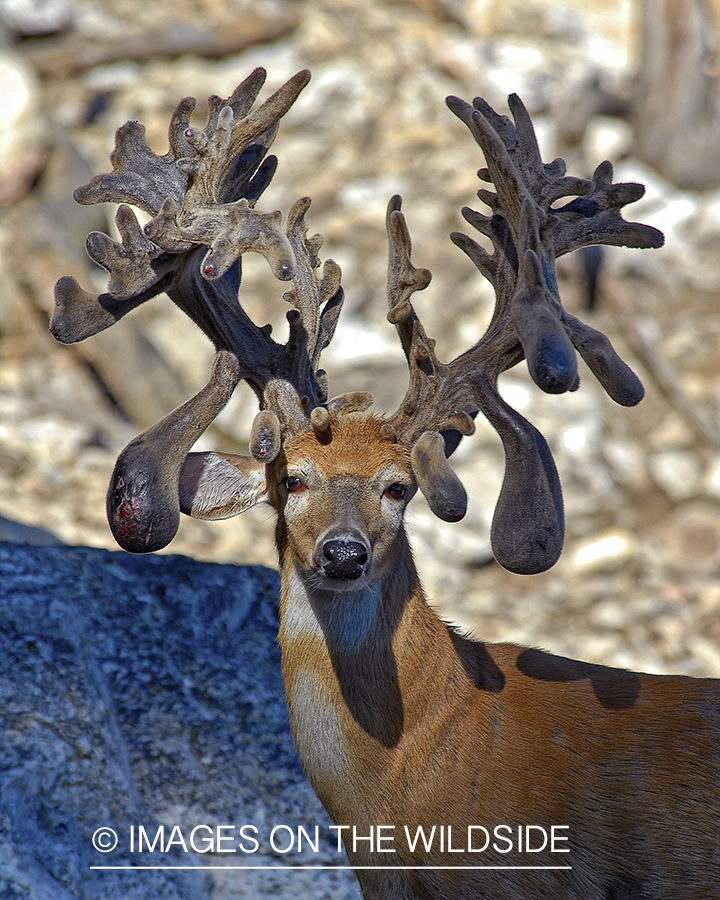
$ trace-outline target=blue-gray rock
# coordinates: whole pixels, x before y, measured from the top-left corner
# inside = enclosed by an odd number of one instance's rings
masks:
[[[268,569],[199,563],[181,556],[134,556],[94,549],[0,544],[0,899],[5,900],[197,900],[275,897],[358,897],[353,877],[345,870],[171,869],[167,866],[253,866],[344,865],[330,823],[302,774],[289,731],[276,639],[278,574]],[[118,845],[109,853],[94,849],[93,836],[103,827],[117,833]],[[318,853],[307,845],[296,853],[299,827],[320,838]],[[206,853],[211,836],[217,849],[218,825],[225,852]],[[101,869],[97,866],[157,866],[161,869]],[[273,827],[281,825],[274,844],[269,841]],[[95,836],[99,843],[113,838],[109,832]],[[139,852],[141,825],[147,840]],[[293,832],[296,846],[286,852]]]

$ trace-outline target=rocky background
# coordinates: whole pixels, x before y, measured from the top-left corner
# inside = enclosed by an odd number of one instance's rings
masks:
[[[520,365],[503,379],[507,398],[546,435],[555,455],[565,491],[568,531],[565,554],[553,571],[531,578],[509,575],[492,562],[487,532],[504,467],[498,438],[482,423],[456,454],[456,467],[471,495],[468,516],[458,525],[440,523],[417,498],[408,517],[424,582],[440,613],[489,640],[513,640],[592,661],[646,670],[720,676],[720,313],[720,134],[717,12],[695,0],[620,0],[616,2],[516,0],[176,0],[172,5],[120,0],[0,0],[0,540],[53,547],[0,547],[0,592],[4,645],[0,673],[4,701],[0,841],[2,898],[100,897],[87,878],[89,813],[115,797],[118,822],[140,815],[167,822],[258,811],[256,792],[272,799],[271,813],[318,816],[282,730],[274,751],[266,742],[283,715],[272,634],[272,575],[169,558],[141,559],[85,547],[115,549],[104,517],[104,495],[115,458],[125,443],[204,384],[212,355],[206,339],[167,301],[158,298],[108,331],[74,347],[59,346],[47,333],[54,281],[71,273],[88,289],[103,290],[106,274],[90,266],[83,243],[89,230],[113,230],[114,210],[74,205],[71,190],[108,166],[115,128],[130,118],[142,121],[155,151],[165,152],[168,117],[182,96],[198,97],[197,125],[208,94],[227,95],[258,64],[268,69],[267,94],[300,68],[311,67],[314,78],[284,122],[275,147],[281,166],[260,207],[287,211],[297,196],[312,196],[309,226],[325,236],[324,254],[342,265],[347,298],[344,318],[326,362],[332,390],[370,389],[380,409],[393,409],[405,392],[406,368],[393,328],[385,321],[385,206],[390,195],[401,192],[414,243],[414,261],[435,273],[430,288],[414,297],[419,313],[446,359],[473,343],[485,328],[492,303],[488,287],[447,235],[465,226],[458,210],[474,203],[481,153],[444,104],[445,95],[483,96],[501,110],[509,92],[518,92],[533,114],[545,159],[564,155],[573,174],[588,175],[605,157],[614,161],[617,179],[644,182],[648,193],[627,214],[666,231],[662,251],[607,250],[592,312],[580,259],[558,262],[565,305],[608,335],[644,381],[648,395],[636,410],[616,408],[586,371],[579,392],[559,398],[541,395]],[[225,523],[185,521],[168,551],[203,562],[274,565],[271,512],[263,507]],[[353,896],[349,881],[244,881],[217,877],[214,882],[124,880],[124,897],[147,897]],[[255,319],[283,325],[282,289],[261,258],[247,257],[241,298]],[[255,407],[248,392],[240,390],[201,445],[244,452]],[[261,674],[269,693],[260,694],[240,670],[243,662]],[[213,730],[214,745],[197,749],[202,726]],[[33,830],[38,840],[32,855],[18,849]],[[241,739],[236,706],[253,725]],[[263,675],[259,647],[271,662]],[[242,740],[258,743],[240,754]]]
[[[552,572],[530,578],[508,575],[492,562],[487,531],[504,466],[498,438],[482,423],[457,454],[457,468],[472,497],[467,518],[458,525],[444,525],[416,499],[408,517],[424,581],[440,612],[486,639],[518,641],[594,661],[658,672],[720,675],[720,434],[719,409],[720,164],[716,164],[718,58],[714,11],[695,2],[665,5],[658,0],[621,0],[608,6],[587,0],[418,0],[389,3],[371,0],[181,0],[163,5],[132,0],[0,0],[0,512],[3,538],[113,548],[104,513],[104,493],[116,455],[129,439],[195,392],[206,380],[212,348],[170,302],[157,299],[108,331],[72,348],[55,344],[47,330],[54,281],[71,273],[88,289],[104,288],[104,272],[92,268],[83,249],[88,230],[113,230],[113,209],[77,207],[70,193],[97,171],[106,171],[115,129],[129,118],[143,122],[155,151],[165,152],[168,117],[181,96],[198,97],[197,124],[208,94],[227,95],[257,64],[268,68],[267,94],[301,67],[310,67],[314,78],[286,118],[274,148],[281,166],[260,207],[287,211],[297,196],[312,196],[309,226],[325,236],[324,254],[342,265],[347,299],[343,322],[326,361],[332,391],[371,389],[379,409],[393,409],[405,391],[405,364],[393,329],[385,320],[385,206],[392,193],[401,192],[414,243],[414,262],[434,271],[433,284],[415,299],[419,314],[446,359],[480,336],[492,307],[488,287],[447,235],[465,227],[459,209],[474,202],[481,152],[444,104],[445,95],[483,96],[501,110],[509,91],[519,92],[533,114],[545,158],[564,155],[573,174],[588,175],[606,157],[615,163],[617,180],[643,181],[648,193],[627,214],[665,230],[667,246],[657,251],[607,250],[596,305],[583,318],[607,333],[647,386],[647,397],[636,410],[616,408],[586,371],[580,391],[561,397],[540,395],[520,365],[503,379],[507,398],[549,438],[564,484],[568,525],[566,552]],[[226,523],[184,522],[169,551],[218,562],[273,565],[271,513],[264,507]],[[264,260],[247,256],[241,298],[255,319],[283,325],[282,285],[274,281]],[[241,390],[201,445],[244,452],[254,409],[249,393]],[[564,304],[575,311],[588,303],[580,262],[569,257],[559,263]]]

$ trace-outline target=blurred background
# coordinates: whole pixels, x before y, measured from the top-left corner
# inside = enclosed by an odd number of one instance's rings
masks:
[[[699,0],[356,0],[176,0],[171,4],[113,0],[0,0],[0,539],[115,548],[105,518],[105,492],[115,458],[126,443],[204,385],[213,353],[208,341],[165,297],[157,298],[107,331],[73,347],[57,345],[48,333],[54,282],[71,273],[88,290],[103,291],[107,278],[84,254],[85,234],[96,229],[113,234],[115,209],[77,206],[71,191],[108,167],[115,129],[130,118],[142,121],[155,152],[166,152],[168,119],[181,96],[198,97],[195,124],[202,127],[208,94],[228,95],[259,64],[269,71],[264,97],[300,68],[310,67],[314,78],[284,120],[274,148],[281,166],[258,208],[285,212],[300,195],[314,198],[307,222],[326,239],[322,255],[341,264],[347,300],[339,330],[325,362],[333,395],[352,388],[373,391],[378,409],[393,410],[404,394],[407,369],[394,330],[385,320],[385,207],[391,194],[402,193],[416,265],[432,269],[433,283],[413,300],[443,359],[457,354],[480,337],[493,307],[490,288],[447,235],[467,228],[459,209],[478,204],[476,170],[485,163],[468,132],[445,107],[445,95],[482,96],[503,113],[508,93],[517,91],[533,115],[544,158],[565,157],[571,174],[588,176],[604,158],[613,161],[617,180],[644,182],[648,192],[625,215],[663,229],[667,239],[662,251],[604,250],[594,282],[587,258],[564,257],[558,264],[564,305],[607,335],[646,385],[647,398],[632,411],[616,407],[585,368],[579,392],[546,397],[531,384],[523,364],[503,377],[504,395],[546,435],[555,456],[565,493],[568,534],[565,553],[553,570],[538,577],[511,576],[492,562],[488,528],[505,467],[498,437],[483,422],[453,458],[471,497],[467,518],[454,526],[437,521],[417,497],[408,516],[422,578],[439,612],[486,640],[513,640],[584,659],[656,672],[720,675],[720,77],[719,8]],[[263,506],[229,522],[205,523],[185,519],[168,551],[210,561],[275,565],[271,510]],[[285,304],[264,259],[246,255],[241,302],[260,324],[271,320],[282,335]],[[241,388],[199,447],[245,452],[255,401]]]

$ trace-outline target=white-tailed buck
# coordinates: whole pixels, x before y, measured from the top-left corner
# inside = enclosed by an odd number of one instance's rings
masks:
[[[630,406],[642,399],[642,386],[603,336],[566,312],[559,301],[555,257],[591,243],[657,248],[663,237],[656,229],[623,220],[620,209],[644,193],[638,184],[612,184],[612,165],[601,163],[591,180],[567,177],[562,159],[543,165],[528,112],[516,96],[509,97],[512,121],[481,101],[447,100],[482,149],[487,165],[478,175],[492,187],[478,192],[491,214],[463,210],[464,217],[486,240],[491,252],[461,233],[451,237],[495,288],[498,303],[487,331],[476,345],[447,364],[440,361],[411,304],[412,293],[427,286],[431,273],[411,265],[409,237],[398,196],[388,204],[390,322],[396,326],[409,366],[409,387],[401,407],[390,417],[367,413],[372,398],[361,391],[329,399],[319,356],[332,338],[343,300],[339,267],[329,260],[319,269],[320,238],[306,236],[307,198],[294,203],[283,228],[280,213],[259,212],[255,204],[274,172],[275,159],[266,155],[281,119],[310,77],[302,71],[253,111],[265,74],[258,69],[226,101],[213,96],[204,130],[188,125],[195,101],[183,99],[171,119],[168,154],[153,154],[138,123],[128,122],[117,133],[111,173],[97,176],[75,194],[80,203],[116,201],[120,244],[97,232],[87,238],[89,255],[111,273],[107,294],[89,295],[70,277],[58,281],[52,332],[62,342],[78,341],[107,327],[138,305],[164,290],[212,339],[217,351],[209,382],[196,396],[129,444],[118,458],[108,493],[109,524],[121,546],[136,553],[157,550],[174,537],[181,512],[208,519],[232,516],[263,500],[274,506],[282,580],[280,630],[284,683],[297,750],[308,777],[340,832],[366,898],[492,898],[496,900],[708,900],[720,896],[720,686],[714,681],[642,675],[557,657],[535,649],[471,641],[443,623],[426,603],[403,525],[404,510],[418,487],[441,519],[458,521],[465,513],[465,492],[446,461],[481,412],[491,421],[505,447],[506,473],[491,530],[497,561],[519,573],[539,572],[556,562],[563,540],[562,498],[556,470],[544,437],[498,395],[498,375],[525,358],[535,383],[550,393],[576,389],[576,349],[615,401]],[[249,319],[238,302],[241,255],[251,249],[265,255],[276,277],[289,282],[289,340],[282,345]],[[251,456],[188,452],[243,378],[255,390],[261,407],[252,429]],[[153,216],[142,229],[127,202]]]

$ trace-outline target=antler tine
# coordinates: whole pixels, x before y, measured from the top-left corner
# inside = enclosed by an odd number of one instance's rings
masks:
[[[433,423],[441,416],[448,427],[454,416],[444,414],[448,407],[436,393],[450,383],[445,374],[446,368],[435,355],[435,341],[428,337],[411,303],[412,294],[427,287],[431,279],[429,270],[415,268],[411,261],[411,240],[404,216],[401,210],[401,198],[396,195],[389,202],[386,221],[389,246],[388,285],[389,321],[396,326],[409,366],[410,382],[405,400],[399,409],[385,424],[388,435],[392,431],[401,442],[411,444],[430,426],[425,420],[427,414],[431,415]]]
[[[249,114],[266,80],[266,72],[264,68],[258,67],[251,72],[249,76],[236,87],[228,99],[224,100],[217,95],[211,95],[208,99],[208,116],[204,130],[210,134],[215,129],[220,111],[225,106],[230,106],[236,119],[243,118]]]
[[[464,489],[446,461],[446,457],[457,445],[462,434],[471,434],[474,430],[473,416],[478,408],[465,409],[466,399],[462,386],[448,377],[447,368],[435,355],[435,342],[428,337],[411,303],[412,294],[427,287],[432,276],[428,270],[415,268],[411,261],[411,239],[401,207],[401,198],[395,195],[389,202],[386,221],[389,246],[388,283],[389,321],[395,324],[409,365],[410,381],[405,399],[397,412],[386,420],[384,431],[387,438],[412,447],[411,460],[418,483],[435,514],[447,521],[457,521],[465,515],[467,500]]]
[[[388,257],[388,300],[390,307],[388,318],[397,328],[406,358],[410,359],[411,348],[415,331],[422,328],[414,312],[411,302],[412,294],[416,291],[425,289],[431,281],[431,273],[426,269],[416,269],[411,262],[411,240],[404,216],[401,211],[402,201],[400,195],[394,195],[389,202],[386,217],[386,225],[389,246]]]
[[[323,242],[320,234],[308,237],[305,216],[311,202],[307,197],[295,202],[289,213],[286,228],[296,263],[292,289],[282,296],[293,307],[287,314],[290,330],[283,367],[266,387],[263,405],[277,413],[272,432],[281,435],[311,428],[317,433],[329,437],[330,420],[329,411],[339,414],[364,411],[373,403],[372,396],[366,392],[350,392],[328,400],[327,374],[319,366],[321,353],[332,340],[344,300],[340,268],[331,258],[325,261],[320,272],[319,252]],[[257,446],[271,445],[279,450],[279,443],[267,429],[269,419],[261,413],[264,424],[257,433],[263,436]],[[266,453],[259,457],[269,461]]]
[[[138,553],[150,552],[164,548],[176,534],[179,524],[180,503],[178,481],[181,467],[192,446],[225,406],[239,381],[241,373],[236,356],[227,351],[220,351],[215,358],[208,383],[191,399],[128,444],[118,458],[111,478],[107,496],[107,516],[113,534],[122,549]]]
[[[170,126],[170,151],[161,156],[155,154],[145,140],[145,127],[136,121],[129,121],[116,130],[115,146],[110,158],[113,168],[112,172],[96,175],[86,184],[76,189],[73,195],[76,202],[87,205],[103,202],[127,202],[142,209],[151,215],[156,215],[165,199],[169,197],[180,203],[187,187],[187,177],[175,164],[181,153],[186,153],[189,147],[183,136],[195,107],[195,99],[187,97],[180,102],[173,113]]]
[[[308,362],[313,370],[318,366],[320,355],[333,337],[344,298],[340,283],[341,273],[339,266],[331,259],[324,262],[321,278],[316,274],[320,264],[319,255],[323,240],[319,234],[308,238],[305,215],[311,204],[310,198],[302,198],[293,205],[288,216],[287,232],[296,262],[296,271],[293,288],[283,298],[299,311],[307,337],[307,350]],[[327,402],[327,395],[320,394],[314,404]]]
[[[310,198],[303,198],[295,202],[288,216],[286,231],[295,261],[293,287],[282,296],[293,308],[288,311],[289,337],[284,349],[284,362],[277,376],[268,380],[262,401],[263,406],[277,413],[278,421],[275,427],[280,435],[323,422],[324,428],[325,418],[310,418],[314,410],[326,407],[328,399],[326,374],[318,366],[321,353],[333,336],[344,298],[340,267],[332,260],[326,260],[319,278],[319,251],[322,245],[321,235],[308,236],[305,215],[311,204]],[[266,453],[261,458],[268,460]]]
[[[241,119],[232,134],[229,159],[233,158],[245,147],[254,143],[271,143],[275,136],[280,119],[288,112],[310,80],[310,70],[304,69],[295,74],[259,107]],[[226,166],[225,174],[230,166]]]
[[[543,164],[529,113],[515,94],[508,99],[513,121],[497,113],[479,97],[471,105],[449,96],[448,107],[465,123],[484,153],[488,165],[477,174],[495,188],[477,194],[490,207],[491,216],[463,208],[464,219],[492,243],[492,254],[465,234],[454,233],[451,237],[495,288],[496,302],[490,326],[476,345],[446,365],[440,362],[410,303],[411,294],[429,283],[429,273],[411,266],[409,235],[396,198],[388,208],[390,320],[397,325],[410,368],[408,392],[399,410],[387,420],[386,435],[412,447],[412,461],[418,483],[433,510],[444,519],[460,518],[464,512],[464,494],[446,460],[463,435],[472,432],[472,418],[481,410],[500,435],[506,455],[506,473],[493,520],[491,539],[496,558],[507,568],[521,573],[540,572],[555,563],[561,551],[564,535],[561,487],[551,453],[542,435],[502,399],[496,386],[499,375],[525,357],[533,380],[546,392],[559,393],[578,388],[576,348],[611,397],[624,405],[635,405],[644,394],[639,380],[617,355],[606,337],[567,313],[560,302],[555,267],[556,256],[592,242],[650,247],[661,246],[663,237],[656,229],[622,220],[621,207],[643,195],[641,185],[612,183],[612,169],[607,163],[598,167],[591,181],[567,176],[563,159]],[[552,205],[562,197],[576,198],[558,209]]]
[[[606,160],[597,167],[592,177],[590,192],[553,211],[557,218],[554,230],[557,257],[584,246],[600,244],[647,249],[662,247],[664,241],[664,234],[654,227],[624,220],[620,212],[624,206],[640,199],[645,194],[645,186],[637,183],[612,183],[613,166]]]

